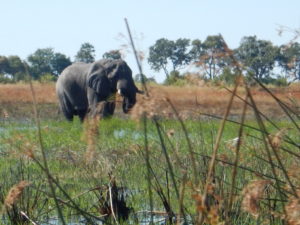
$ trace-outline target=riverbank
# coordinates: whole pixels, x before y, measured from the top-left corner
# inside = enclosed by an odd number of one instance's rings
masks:
[[[156,85],[148,86],[151,95],[150,99],[154,105],[160,105],[160,112],[167,111],[168,104],[159,104],[166,99],[169,99],[184,118],[196,118],[203,114],[219,116],[223,115],[227,106],[231,93],[230,94],[231,87],[229,90],[219,87],[203,87],[189,86],[179,87]],[[33,118],[33,102],[32,93],[29,84],[0,84],[0,103],[2,112],[0,111],[2,118],[6,116],[13,118]],[[34,90],[39,111],[42,118],[62,118],[58,105],[58,101],[55,92],[55,83],[49,83],[44,84],[38,83],[33,83]],[[260,111],[269,117],[274,118],[280,118],[286,115],[282,109],[270,94],[261,88],[254,87],[250,90]],[[279,99],[296,112],[299,112],[300,106],[300,84],[295,84],[289,87],[279,88],[270,87],[270,91]],[[245,92],[243,88],[238,88],[238,97],[235,98],[230,114],[233,117],[241,115],[243,102],[241,99],[245,99]],[[116,116],[124,116],[121,112],[121,99],[117,98]],[[144,101],[144,96],[138,95],[138,102]],[[247,112],[248,116],[253,116],[253,112],[250,108]],[[173,117],[172,113],[167,113],[163,115],[169,117]]]

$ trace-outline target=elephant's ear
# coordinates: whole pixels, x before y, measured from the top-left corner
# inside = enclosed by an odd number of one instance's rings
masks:
[[[93,89],[95,90],[95,91],[100,97],[105,99],[106,98],[110,95],[110,83],[108,77],[104,75],[94,74],[95,75],[91,75],[88,80],[88,86]]]

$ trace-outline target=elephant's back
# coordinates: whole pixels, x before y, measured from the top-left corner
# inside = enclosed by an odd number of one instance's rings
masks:
[[[90,66],[90,64],[82,63],[75,63],[71,65],[64,69],[60,76],[58,78],[56,86],[57,89],[62,88],[67,88],[70,86],[78,86],[78,88],[86,89],[85,88],[86,83],[86,79]]]
[[[59,80],[67,80],[69,79],[75,81],[82,78],[86,79],[87,74],[91,65],[92,64],[80,63],[75,63],[71,65],[64,69],[60,76],[59,75]]]
[[[91,64],[81,63],[74,63],[63,70],[56,83],[56,90],[58,97],[63,98],[68,98],[71,103],[75,106],[79,108],[85,108],[87,104],[86,83],[86,78]]]

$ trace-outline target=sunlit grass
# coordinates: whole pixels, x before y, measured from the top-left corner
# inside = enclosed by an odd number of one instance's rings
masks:
[[[143,151],[144,136],[141,124],[137,121],[114,118],[109,120],[102,120],[99,124],[99,134],[96,145],[96,153],[92,162],[85,161],[87,145],[84,126],[76,119],[73,123],[50,120],[43,120],[41,125],[42,131],[42,139],[51,174],[59,180],[60,184],[74,199],[81,208],[96,215],[100,206],[99,199],[100,189],[105,187],[113,176],[118,185],[128,190],[127,203],[137,211],[149,210],[148,206],[146,170]],[[0,169],[1,185],[1,194],[3,198],[11,187],[24,179],[32,184],[25,190],[24,197],[18,205],[18,207],[34,204],[31,216],[37,219],[44,215],[55,216],[55,207],[47,186],[43,172],[30,157],[34,157],[38,161],[42,160],[37,137],[35,123],[1,122],[0,144],[1,148]],[[272,176],[263,148],[256,122],[252,120],[245,123],[253,128],[245,127],[239,164],[240,168],[237,175],[235,207],[239,208],[242,200],[242,190],[252,179],[263,179],[272,180]],[[207,118],[206,120],[184,120],[195,153],[200,180],[204,181],[208,163],[211,155],[220,121]],[[187,180],[192,183],[192,177],[186,139],[178,121],[161,119],[160,121],[167,150],[174,169],[176,183],[181,183],[183,169],[187,171]],[[225,200],[230,185],[235,146],[232,141],[238,134],[238,124],[228,123],[225,128],[218,155],[215,176],[215,186],[219,188],[215,194]],[[163,191],[168,198],[174,212],[179,212],[179,207],[169,173],[155,126],[149,122],[148,133],[151,166],[157,180],[152,180],[155,189],[157,181],[161,186]],[[193,187],[187,184],[184,202],[187,211],[193,215],[194,210]],[[165,210],[159,195],[154,193],[154,206],[156,210],[161,212]],[[288,154],[281,152],[285,163],[293,164],[297,161]],[[252,220],[243,213],[235,218],[237,224]],[[68,207],[63,207],[64,215],[69,219],[75,211]],[[300,142],[299,137],[290,129],[287,134],[296,142]],[[286,121],[276,123],[279,127],[286,128],[293,126]],[[276,133],[276,129],[268,124],[269,133]],[[48,197],[47,206],[51,210],[46,210],[43,205]],[[58,198],[64,199],[64,195],[58,194]],[[296,152],[296,150],[285,144],[291,150]],[[39,216],[34,210],[41,211]],[[283,179],[282,174],[278,178]]]

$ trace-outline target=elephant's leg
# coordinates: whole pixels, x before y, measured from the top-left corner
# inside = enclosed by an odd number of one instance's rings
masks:
[[[80,119],[80,120],[82,123],[85,118],[87,114],[87,110],[78,110],[78,115]]]
[[[113,115],[115,110],[115,102],[108,102],[107,105],[107,110],[110,115]]]
[[[64,115],[67,120],[72,121],[73,119],[74,114],[74,110],[72,105],[69,100],[68,100],[66,96],[59,96],[60,102],[60,106],[62,111]]]
[[[73,113],[72,113],[69,111],[65,109],[62,109],[62,111],[66,119],[70,121],[73,121],[73,115],[74,117]]]
[[[104,108],[103,111],[103,117],[105,117],[112,116],[114,114],[115,106],[115,102],[105,102]]]

